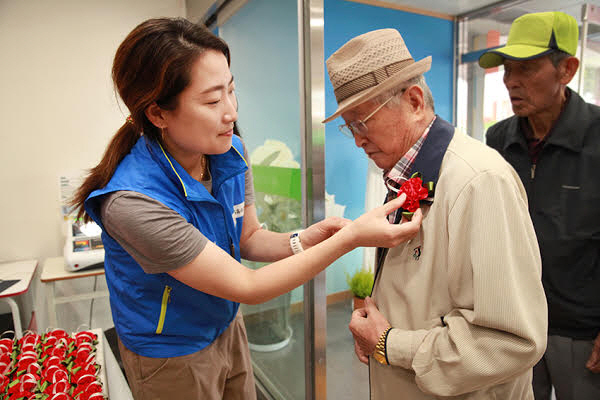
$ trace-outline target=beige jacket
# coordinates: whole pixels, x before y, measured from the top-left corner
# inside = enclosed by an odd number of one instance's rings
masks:
[[[373,296],[378,307],[393,327],[388,336],[387,349],[390,366],[382,365],[370,358],[371,395],[372,399],[497,399],[516,400],[533,399],[531,385],[532,367],[542,356],[546,346],[547,308],[541,281],[541,262],[535,233],[529,216],[525,191],[516,173],[496,151],[457,131],[450,143],[442,161],[433,204],[424,208],[424,219],[418,236],[408,243],[390,250],[375,283]]]

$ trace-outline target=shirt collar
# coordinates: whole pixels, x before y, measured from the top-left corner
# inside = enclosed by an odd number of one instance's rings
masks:
[[[590,117],[585,108],[586,103],[578,94],[567,87],[567,99],[562,111],[548,135],[544,139],[546,144],[551,144],[564,147],[576,151],[581,151],[583,144],[583,140],[586,130],[581,128],[581,122]],[[526,118],[521,117],[511,118],[507,126],[506,132],[507,138],[504,145],[504,150],[514,144],[518,144],[527,149],[526,133],[523,130],[522,123],[527,124]]]

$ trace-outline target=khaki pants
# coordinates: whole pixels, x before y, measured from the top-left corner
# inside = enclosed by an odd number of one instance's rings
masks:
[[[246,333],[241,312],[237,316],[228,328],[209,346],[195,353],[185,356],[166,358],[151,358],[138,355],[129,350],[119,341],[119,349],[134,400],[218,400],[225,399],[256,400],[255,386]]]

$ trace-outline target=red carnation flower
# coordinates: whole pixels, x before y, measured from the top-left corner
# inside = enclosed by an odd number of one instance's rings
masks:
[[[28,344],[33,345],[35,346],[41,342],[41,336],[37,334],[33,333],[28,333],[20,339],[18,341],[19,345],[22,346]]]
[[[63,379],[63,380],[56,381],[56,382],[50,385],[45,388],[44,393],[49,395],[66,392],[70,392],[71,386],[67,380]]]
[[[65,330],[61,329],[54,329],[46,334],[46,337],[50,337],[61,338],[65,338],[69,336]]]
[[[0,374],[7,374],[10,369],[10,367],[12,362],[11,358],[9,354],[5,354],[0,356]]]
[[[76,356],[74,362],[77,365],[88,364],[94,361],[95,355],[96,354],[92,353],[90,349],[85,348],[81,348],[77,350]]]
[[[10,350],[11,352],[14,345],[14,341],[13,339],[3,338],[5,339],[0,339],[0,346],[4,346],[8,348],[9,352]]]
[[[82,394],[79,399],[80,400],[104,400],[104,394],[103,396],[102,392],[95,392],[97,393],[86,394]]]
[[[26,372],[30,364],[37,363],[37,354],[33,353],[33,355],[31,354],[24,354],[19,356],[16,367],[17,367],[17,372],[23,371]]]
[[[4,393],[4,392],[10,381],[10,379],[6,376],[4,374],[0,374],[0,393]]]
[[[86,365],[77,365],[72,371],[72,381],[74,382],[78,382],[81,377],[88,374],[96,376],[96,371],[97,371],[95,363],[90,363]]]
[[[62,392],[58,393],[57,393],[48,398],[47,400],[71,400],[73,399],[69,394]]]
[[[66,350],[64,347],[60,346],[59,346],[51,349],[49,353],[51,356],[55,356],[59,358],[61,361],[65,359],[66,355]]]
[[[37,382],[34,380],[27,379],[18,380],[14,381],[9,385],[8,392],[10,394],[28,392],[33,392],[37,386]]]
[[[79,346],[83,343],[92,343],[92,344],[97,342],[97,336],[95,333],[87,331],[83,331],[75,334],[74,335],[77,346]]]
[[[33,399],[35,395],[31,392],[27,391],[19,391],[21,392],[16,392],[10,393],[10,395],[7,400],[16,400],[29,399]]]
[[[60,365],[61,361],[62,361],[59,357],[55,356],[49,356],[48,358],[43,361],[43,368],[46,369],[54,365]]]
[[[413,177],[405,181],[400,188],[398,192],[399,197],[401,193],[405,193],[407,197],[402,207],[404,209],[410,212],[415,212],[420,206],[420,200],[423,200],[427,198],[429,193],[427,188],[423,187],[423,183],[421,178],[417,177]]]
[[[77,386],[81,388],[84,388],[91,383],[96,381],[97,379],[95,375],[90,374],[86,374],[79,377],[79,378],[76,382]]]
[[[99,399],[103,398],[102,393],[102,388],[101,384],[97,381],[93,381],[86,385],[82,385],[77,388],[74,393],[75,397],[79,393],[78,399],[83,400],[90,400],[98,398]]]
[[[27,368],[27,372],[39,378],[41,371],[41,366],[36,362],[29,364]]]
[[[50,377],[49,382],[53,383],[53,384],[63,380],[68,380],[69,376],[67,371],[61,368],[56,368],[58,369],[54,370]]]

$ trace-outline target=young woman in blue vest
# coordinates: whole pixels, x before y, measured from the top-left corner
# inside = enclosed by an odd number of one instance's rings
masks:
[[[105,266],[112,313],[127,377],[136,399],[255,399],[254,383],[245,329],[238,309],[239,303],[261,303],[287,292],[309,280],[339,257],[359,246],[395,246],[416,234],[421,220],[420,212],[409,223],[390,225],[385,216],[402,205],[404,197],[367,213],[353,222],[334,217],[316,223],[290,239],[290,234],[270,232],[261,228],[254,204],[252,180],[243,143],[234,132],[237,110],[233,78],[229,68],[230,56],[226,43],[202,27],[186,20],[161,18],[146,21],[134,29],[118,48],[112,69],[113,80],[120,96],[131,115],[111,140],[100,163],[92,170],[73,199],[80,217],[97,222],[103,228],[102,239],[106,250]],[[240,264],[240,258],[272,263],[258,270],[249,269]]]

